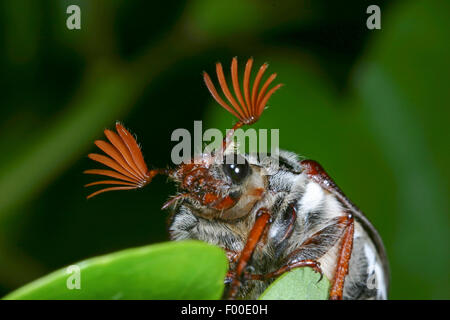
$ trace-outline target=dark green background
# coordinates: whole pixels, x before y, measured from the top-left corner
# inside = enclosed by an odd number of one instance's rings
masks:
[[[178,127],[193,130],[193,120],[203,120],[203,127],[229,128],[234,120],[212,100],[202,81],[201,71],[214,72],[214,63],[222,60],[226,71],[233,56],[239,56],[241,68],[247,57],[253,56],[257,65],[267,61],[285,86],[276,93],[257,128],[280,128],[280,147],[319,161],[347,194],[368,216],[380,232],[386,245],[392,268],[391,299],[450,298],[449,269],[449,154],[450,50],[448,38],[450,5],[448,1],[346,1],[276,1],[252,0],[214,1],[204,0],[182,1],[9,1],[0,4],[0,107],[0,294],[4,294],[46,273],[79,260],[125,248],[167,240],[166,223],[167,213],[160,210],[161,204],[176,190],[161,177],[144,190],[104,194],[89,201],[84,198],[89,193],[81,186],[92,180],[81,172],[96,165],[85,156],[94,150],[93,140],[102,137],[103,128],[112,128],[115,120],[121,120],[137,134],[148,163],[159,168],[170,164],[171,132]],[[366,29],[366,7],[376,3],[382,8],[382,30]],[[78,3],[82,13],[82,30],[66,29],[66,7]]]

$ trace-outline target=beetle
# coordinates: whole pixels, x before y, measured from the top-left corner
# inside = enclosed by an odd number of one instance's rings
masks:
[[[197,239],[222,247],[226,252],[229,262],[229,271],[225,280],[226,285],[225,298],[255,299],[280,275],[295,268],[308,267],[331,280],[329,299],[387,299],[389,280],[389,267],[385,249],[379,234],[362,212],[349,200],[319,164],[312,160],[302,160],[294,153],[281,150],[277,156],[270,155],[262,161],[259,154],[240,154],[234,149],[233,136],[237,128],[255,123],[263,112],[271,95],[280,88],[281,83],[269,88],[276,76],[275,72],[259,87],[268,64],[261,65],[251,87],[250,82],[253,59],[247,61],[241,90],[238,75],[237,59],[233,58],[231,65],[232,94],[227,84],[221,63],[216,63],[216,72],[220,87],[229,104],[219,94],[208,74],[203,72],[204,81],[213,98],[238,120],[225,137],[218,151],[203,154],[172,169],[148,169],[137,141],[122,124],[116,122],[116,132],[109,130],[103,131],[109,142],[98,140],[94,143],[107,155],[89,154],[89,158],[105,165],[111,169],[90,169],[83,173],[107,176],[115,180],[103,180],[87,184],[87,187],[97,185],[113,185],[91,193],[88,198],[109,191],[141,188],[150,183],[157,174],[165,175],[175,182],[179,192],[164,204],[163,209],[170,209],[169,232],[171,240]]]

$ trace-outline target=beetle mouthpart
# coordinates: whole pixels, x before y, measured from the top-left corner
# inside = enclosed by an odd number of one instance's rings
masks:
[[[172,206],[176,204],[176,202],[184,198],[190,197],[189,196],[189,194],[185,193],[184,193],[173,197],[164,203],[161,209],[163,210],[167,209]]]
[[[224,108],[238,119],[240,124],[252,124],[258,121],[271,95],[283,85],[279,84],[272,88],[266,93],[269,86],[276,77],[276,73],[272,74],[265,82],[259,91],[259,86],[263,75],[269,64],[265,63],[260,67],[253,84],[250,96],[250,76],[253,63],[252,57],[247,61],[244,74],[243,86],[244,98],[242,95],[238,79],[238,72],[237,59],[235,56],[232,61],[231,68],[232,82],[235,95],[238,101],[232,95],[227,85],[221,63],[216,63],[216,72],[222,91],[232,107],[223,100],[218,93],[209,75],[205,72],[203,74],[204,81],[214,99]]]
[[[105,180],[89,183],[84,186],[87,187],[97,185],[117,185],[112,187],[108,187],[97,191],[87,196],[88,199],[102,193],[117,190],[124,190],[141,188],[151,182],[154,176],[158,174],[166,174],[166,171],[158,169],[152,170],[148,170],[147,166],[144,160],[141,150],[134,137],[117,121],[116,126],[117,133],[107,129],[104,132],[109,142],[99,140],[95,141],[96,146],[106,153],[108,156],[92,153],[87,156],[91,159],[98,162],[114,170],[94,169],[84,171],[85,174],[93,174],[111,177],[118,180]]]

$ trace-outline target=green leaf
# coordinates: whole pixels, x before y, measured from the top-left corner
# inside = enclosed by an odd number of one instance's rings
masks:
[[[321,275],[317,273],[311,268],[297,268],[281,276],[268,287],[260,297],[261,300],[324,300],[328,299],[330,284],[328,280],[325,276],[319,281]]]
[[[35,281],[7,295],[4,299],[168,299],[220,299],[224,288],[223,281],[228,265],[226,257],[220,248],[198,241],[183,241],[181,242],[172,242],[130,249],[90,259],[76,264],[80,269],[80,289],[68,289],[67,283],[71,283],[73,273],[67,274],[68,267],[61,269]]]

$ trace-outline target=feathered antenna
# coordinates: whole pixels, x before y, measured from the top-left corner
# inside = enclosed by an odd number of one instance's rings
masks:
[[[160,169],[152,170],[148,170],[147,166],[145,162],[140,148],[135,139],[121,124],[117,122],[116,127],[117,133],[107,129],[104,132],[110,143],[100,140],[95,141],[96,146],[106,153],[108,156],[92,153],[87,156],[91,159],[101,163],[114,170],[94,169],[84,171],[85,174],[93,174],[107,176],[118,180],[105,180],[89,183],[84,186],[87,187],[97,185],[117,185],[101,189],[87,196],[88,199],[101,193],[110,191],[119,190],[135,189],[140,188],[148,184],[156,174],[163,173]]]
[[[243,85],[244,97],[242,94],[238,79],[238,68],[237,59],[235,56],[232,60],[231,68],[232,84],[236,100],[231,93],[226,82],[222,66],[220,62],[216,64],[216,71],[219,83],[223,93],[231,105],[227,104],[219,95],[211,79],[207,73],[203,71],[203,76],[205,83],[214,99],[224,108],[239,120],[229,132],[224,140],[223,149],[226,149],[235,130],[246,124],[254,124],[260,117],[271,95],[283,85],[278,83],[267,92],[269,86],[278,75],[274,72],[264,83],[260,90],[259,88],[262,77],[268,66],[265,62],[260,68],[253,83],[253,87],[250,89],[250,76],[253,63],[253,57],[247,61],[244,74]]]

